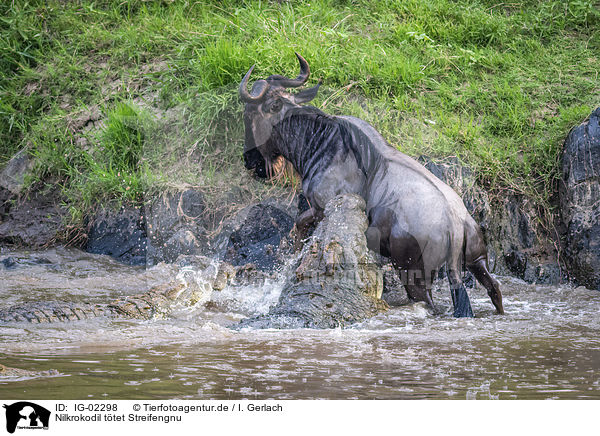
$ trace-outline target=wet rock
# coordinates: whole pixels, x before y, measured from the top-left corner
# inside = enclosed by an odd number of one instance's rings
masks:
[[[527,199],[515,196],[509,196],[504,199],[503,207],[504,211],[502,230],[503,252],[508,254],[515,246],[521,249],[530,249],[539,242],[538,240],[533,221],[536,214],[535,210]]]
[[[277,276],[276,272],[270,272],[259,269],[253,264],[244,264],[246,265],[239,266],[235,268],[235,283],[239,286],[245,286],[249,285],[256,286],[260,286],[264,284],[266,280],[275,280]]]
[[[199,191],[194,189],[187,189],[182,191],[167,193],[155,199],[146,209],[147,234],[149,239],[147,254],[148,264],[155,264],[159,262],[174,262],[180,254],[199,254],[205,252],[208,240],[202,221],[202,215],[206,207],[203,194]]]
[[[50,183],[44,186],[40,185],[32,188],[30,193],[23,193],[25,176],[32,170],[33,162],[28,155],[28,151],[25,147],[15,155],[6,165],[0,173],[0,244],[5,244],[38,248],[52,244],[64,229],[63,221],[66,211],[59,206],[60,202],[58,189]]]
[[[50,260],[44,257],[34,256],[36,255],[31,255],[26,257],[22,257],[8,256],[0,259],[0,265],[5,269],[10,270],[22,267],[41,265],[56,267]]]
[[[519,278],[523,278],[527,269],[527,257],[524,253],[515,248],[510,249],[504,254],[504,258],[506,265],[512,274]]]
[[[560,189],[560,203],[562,219],[567,228],[566,233],[566,256],[570,274],[577,283],[592,289],[600,289],[600,146],[600,108],[597,108],[585,122],[571,130],[564,144],[562,159],[562,183]]]
[[[171,262],[181,254],[195,254],[199,252],[202,244],[199,242],[194,233],[189,230],[184,229],[180,229],[165,242],[160,248],[162,254],[159,259],[166,262]],[[154,264],[158,260],[155,256],[149,264]],[[155,255],[156,251],[152,253]]]
[[[132,207],[123,207],[119,211],[101,210],[96,216],[90,226],[86,250],[91,253],[108,255],[124,263],[134,265],[141,265],[146,264],[146,258],[147,238],[143,215],[141,209]]]
[[[398,306],[407,305],[411,303],[403,284],[399,274],[398,273],[391,263],[385,263],[381,268],[383,279],[383,288],[382,299],[391,306]]]
[[[564,278],[557,260],[558,255],[552,238],[540,223],[539,217],[540,213],[532,200],[520,195],[508,195],[498,201],[490,228],[490,245],[495,253],[499,253],[494,262],[495,272],[515,276],[530,283],[547,284],[559,284]]]
[[[0,262],[6,270],[7,269],[11,269],[15,268],[17,264],[17,260],[14,257],[10,256],[1,260]]]
[[[558,264],[552,262],[548,263],[542,263],[536,264],[528,263],[522,278],[528,283],[545,284],[556,284],[562,282],[564,278],[564,274]]]
[[[278,263],[277,251],[283,238],[289,235],[294,223],[290,215],[278,208],[270,205],[258,204],[250,209],[246,218],[241,226],[230,234],[224,260],[237,266],[252,263],[259,269],[272,270]]]
[[[324,210],[325,217],[319,224],[294,263],[292,272],[287,279],[277,304],[265,315],[244,320],[239,324],[238,328],[248,327],[257,328],[334,328],[365,320],[387,309],[387,304],[380,299],[383,289],[383,277],[367,247],[365,235],[367,220],[364,212],[365,204],[363,199],[355,195],[344,195],[337,197],[329,202]]]
[[[4,213],[0,215],[0,244],[23,246],[35,248],[51,245],[65,229],[64,224],[64,218],[67,211],[61,207],[57,188],[52,187],[32,191],[29,195],[21,197],[12,197],[0,207]]]
[[[0,186],[0,224],[9,211],[12,205],[12,201],[17,198],[13,193],[6,189]]]

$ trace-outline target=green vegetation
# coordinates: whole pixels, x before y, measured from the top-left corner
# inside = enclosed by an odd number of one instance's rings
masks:
[[[36,169],[30,183],[48,180],[61,184],[75,222],[96,202],[142,201],[144,194],[158,187],[185,182],[213,187],[242,180],[241,149],[243,130],[236,87],[248,67],[256,62],[255,78],[278,72],[290,76],[297,74],[296,50],[311,63],[312,83],[321,77],[326,92],[314,103],[330,113],[356,114],[374,124],[390,142],[410,155],[457,156],[473,169],[492,193],[507,189],[530,196],[549,213],[559,174],[559,159],[562,142],[570,127],[582,121],[600,102],[600,4],[596,1],[453,1],[421,0],[369,2],[324,0],[277,2],[90,1],[16,0],[0,4],[0,167],[20,148],[27,146],[36,159]]]

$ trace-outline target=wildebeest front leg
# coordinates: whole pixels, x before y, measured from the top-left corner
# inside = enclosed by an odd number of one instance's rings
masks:
[[[487,268],[487,260],[482,258],[470,265],[467,265],[467,268],[486,289],[496,309],[498,314],[504,314],[502,296],[498,281],[491,276]]]
[[[462,280],[458,269],[449,268],[448,269],[448,277],[450,284],[452,300],[454,309],[453,316],[458,318],[463,317],[473,317],[473,314],[468,294]]]
[[[296,235],[294,247],[295,252],[303,248],[304,239],[307,237],[307,232],[310,226],[321,220],[323,217],[323,212],[312,207],[300,214],[296,220]]]

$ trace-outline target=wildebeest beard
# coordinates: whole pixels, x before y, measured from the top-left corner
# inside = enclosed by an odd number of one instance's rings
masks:
[[[286,171],[291,172],[295,172],[293,164],[279,153],[279,149],[278,145],[282,141],[281,136],[277,130],[273,129],[271,132],[271,136],[266,143],[259,147],[255,146],[244,152],[243,155],[245,168],[252,171],[254,176],[263,179],[277,178]],[[249,143],[249,138],[246,138],[246,143]]]
[[[267,178],[266,163],[265,159],[257,148],[253,148],[243,153],[245,168],[249,170],[253,170],[253,174],[258,177],[265,179]]]
[[[270,179],[274,177],[277,177],[285,171],[289,166],[289,162],[282,155],[278,155],[270,159],[265,159],[262,154],[257,148],[254,148],[244,153],[244,164],[246,169],[253,171],[253,175],[261,179]]]

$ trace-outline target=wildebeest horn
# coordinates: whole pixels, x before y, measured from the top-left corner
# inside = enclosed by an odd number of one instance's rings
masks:
[[[268,83],[274,85],[278,85],[284,87],[298,87],[304,84],[308,79],[310,74],[310,70],[309,66],[307,62],[301,55],[296,52],[296,55],[299,61],[300,65],[300,72],[296,79],[290,79],[284,76],[278,75],[272,75],[267,78]]]
[[[263,80],[257,82],[264,82],[262,89],[258,95],[253,96],[248,92],[247,87],[249,78],[255,66],[254,64],[248,71],[243,78],[240,84],[239,89],[239,93],[241,98],[244,102],[251,103],[257,103],[261,102],[264,98],[266,94],[269,87],[267,83]]]

